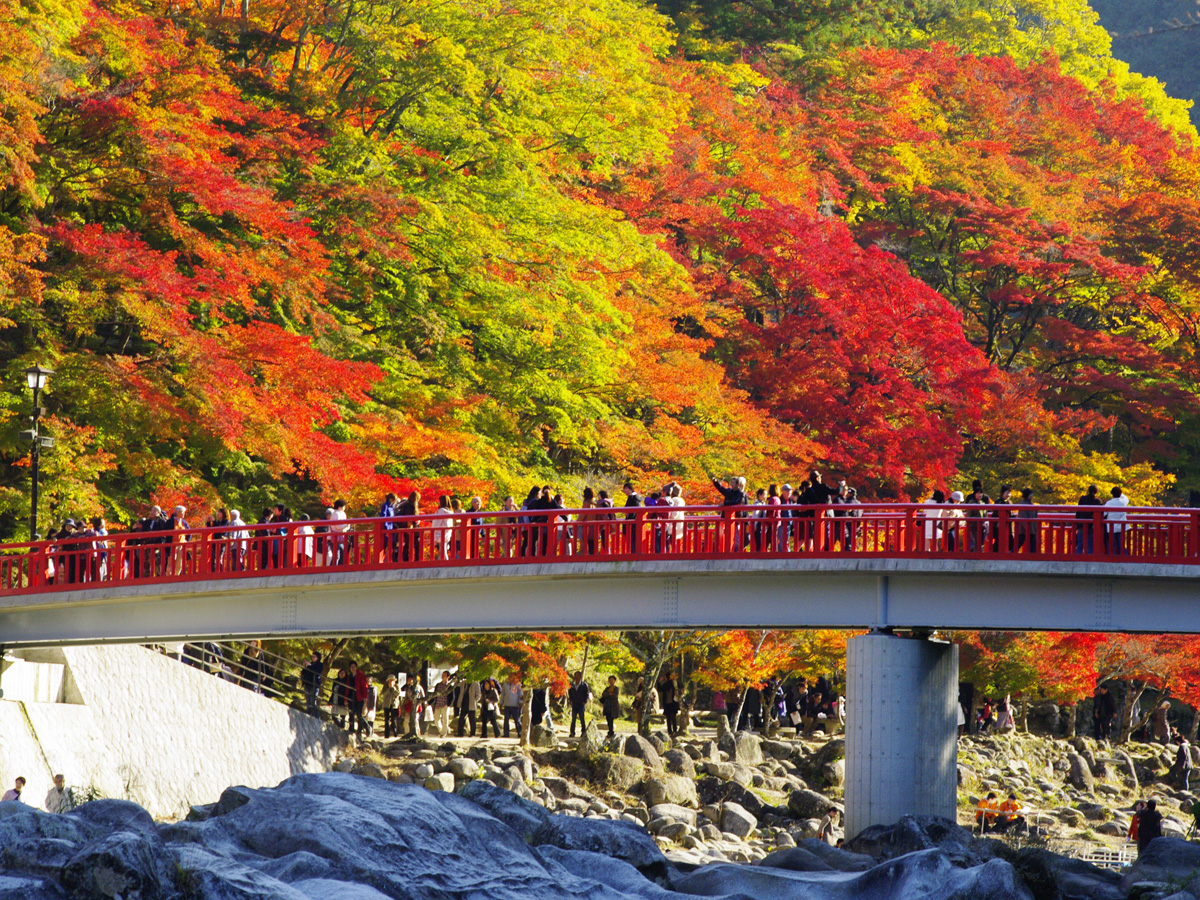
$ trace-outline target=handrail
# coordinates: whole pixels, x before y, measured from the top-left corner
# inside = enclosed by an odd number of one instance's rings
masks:
[[[522,563],[753,558],[772,559],[827,557],[1074,560],[1200,565],[1200,509],[1085,506],[861,503],[813,506],[785,505],[598,508],[426,513],[414,516],[286,522],[110,534],[104,536],[0,545],[0,595],[192,581],[196,582],[282,574],[302,575],[313,570],[354,571],[385,569],[513,565]]]

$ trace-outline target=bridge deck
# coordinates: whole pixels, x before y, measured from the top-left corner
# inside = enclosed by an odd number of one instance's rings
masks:
[[[1036,507],[1037,519],[1018,517],[1022,507],[993,507],[991,519],[930,518],[945,507],[882,505],[861,507],[862,517],[836,518],[829,506],[812,510],[813,516],[750,518],[721,509],[669,510],[680,518],[654,519],[668,510],[641,509],[614,514],[583,509],[571,522],[518,522],[515,514],[479,513],[457,518],[371,519],[343,523],[347,531],[308,534],[302,523],[113,536],[81,546],[40,544],[11,546],[0,567],[0,644],[23,645],[358,633],[760,627],[879,627],[1200,632],[1196,510],[1135,510],[1119,525],[1094,509]]]

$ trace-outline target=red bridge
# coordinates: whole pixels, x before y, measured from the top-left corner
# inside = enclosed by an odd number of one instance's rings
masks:
[[[0,547],[0,644],[20,644],[373,632],[668,627],[823,627],[1040,628],[1082,630],[1200,630],[1200,618],[1191,609],[1200,569],[1200,510],[1012,505],[867,504],[853,506],[655,507],[467,513],[113,534],[106,537],[17,544]]]

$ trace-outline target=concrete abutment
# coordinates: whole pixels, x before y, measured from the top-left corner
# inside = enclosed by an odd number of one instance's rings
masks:
[[[848,839],[874,824],[891,825],[905,815],[929,815],[956,818],[958,646],[945,642],[873,632],[848,641],[846,694],[848,699],[846,733],[845,832]]]

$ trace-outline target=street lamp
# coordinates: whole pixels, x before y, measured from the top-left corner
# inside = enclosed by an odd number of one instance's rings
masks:
[[[37,540],[37,523],[40,450],[54,447],[54,438],[40,435],[39,422],[44,411],[39,405],[39,394],[46,386],[49,376],[53,374],[53,370],[34,365],[25,371],[28,387],[32,390],[33,406],[31,419],[32,428],[21,433],[21,438],[29,441],[31,446],[32,489],[31,496],[30,541]]]

